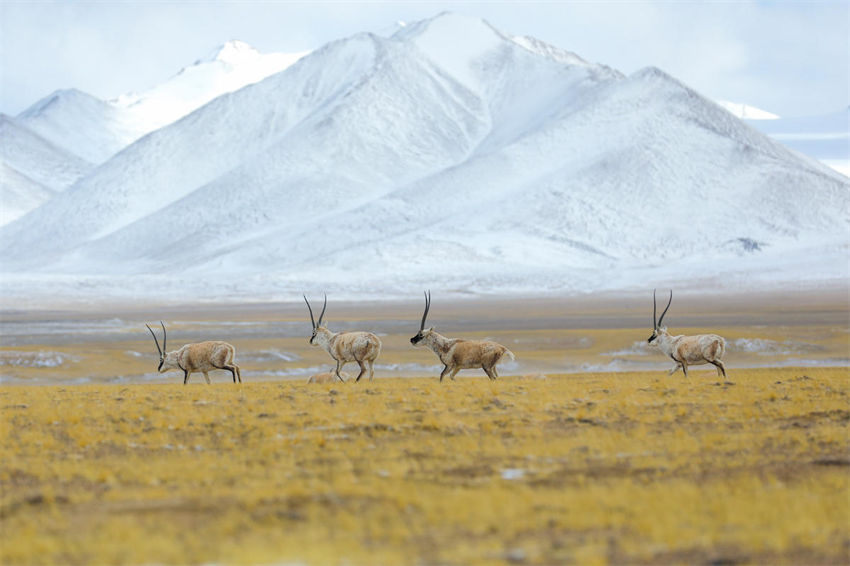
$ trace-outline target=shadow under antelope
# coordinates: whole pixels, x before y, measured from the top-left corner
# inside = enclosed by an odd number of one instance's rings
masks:
[[[206,383],[211,384],[208,372],[214,370],[226,370],[231,372],[234,383],[242,381],[239,367],[234,363],[235,353],[235,347],[227,342],[219,341],[209,341],[186,344],[179,349],[171,352],[167,352],[167,332],[161,320],[163,335],[163,343],[161,348],[153,330],[146,324],[148,329],[153,337],[160,356],[158,372],[162,373],[174,369],[178,369],[184,372],[184,386],[193,372],[199,372],[203,373]]]
[[[323,384],[328,383],[334,383],[336,380],[335,370],[330,371],[322,372],[311,375],[308,379],[307,383],[319,383]],[[340,376],[344,382],[351,377],[346,371],[341,371]]]

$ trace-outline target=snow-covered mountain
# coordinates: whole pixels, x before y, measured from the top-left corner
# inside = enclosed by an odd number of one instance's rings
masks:
[[[163,83],[141,93],[126,93],[113,100],[105,101],[75,89],[57,91],[39,101],[16,117],[20,123],[58,146],[94,164],[101,163],[143,135],[176,121],[217,97],[282,71],[302,57],[306,53],[261,53],[244,42],[232,40],[219,47],[208,56],[183,69]]]
[[[284,70],[306,53],[275,53],[263,54],[243,42],[233,40],[226,43],[160,85],[141,93],[128,93],[108,102],[76,89],[59,90],[38,101],[14,119],[15,134],[11,132],[10,118],[5,117],[3,145],[4,173],[0,179],[2,211],[0,226],[38,206],[94,168],[146,134],[179,119],[219,96]],[[29,165],[24,169],[18,164],[5,162],[5,155],[12,152],[28,161]],[[23,146],[32,146],[35,137],[41,146],[49,146],[53,157],[44,159],[45,147],[28,151]],[[58,171],[57,160],[66,162],[63,171]],[[26,136],[28,141],[17,141]]]
[[[5,224],[40,205],[93,169],[92,165],[56,146],[10,117],[0,114],[0,225]]]
[[[132,126],[126,113],[112,104],[75,89],[57,91],[37,102],[16,117],[19,123],[65,151],[72,153],[81,159],[95,165],[101,163],[125,147],[144,133]]]
[[[127,93],[110,102],[115,106],[127,111],[128,119],[139,132],[147,133],[171,123],[188,114],[217,97],[256,82],[286,69],[307,53],[261,53],[246,43],[236,40],[231,40],[216,49],[207,56],[184,68],[176,75],[164,83],[141,93]]]
[[[391,38],[364,33],[328,44],[268,79],[219,97],[180,120],[143,137],[36,211],[0,230],[0,258],[10,275],[2,283],[6,295],[21,287],[51,289],[60,281],[65,289],[124,294],[192,298],[223,295],[256,298],[295,295],[308,287],[350,295],[404,293],[426,285],[456,292],[551,292],[651,286],[659,282],[708,286],[760,286],[767,280],[781,284],[803,276],[816,281],[846,280],[848,243],[850,180],[778,144],[659,69],[649,68],[628,76],[534,39],[507,35],[474,18],[447,14],[401,27]]]

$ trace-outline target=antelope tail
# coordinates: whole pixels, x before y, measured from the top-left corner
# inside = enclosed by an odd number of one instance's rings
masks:
[[[505,351],[500,358],[500,362],[506,359],[506,358],[510,360],[510,361],[514,361],[515,360],[515,356],[511,351],[506,349]]]

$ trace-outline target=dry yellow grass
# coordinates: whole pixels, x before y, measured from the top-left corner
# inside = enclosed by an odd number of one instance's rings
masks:
[[[0,564],[258,564],[300,562],[309,564],[704,563],[838,564],[850,561],[850,380],[847,369],[786,368],[730,371],[734,386],[719,383],[713,373],[695,372],[690,380],[653,373],[556,375],[545,378],[507,378],[491,384],[479,375],[440,385],[434,377],[326,385],[287,382],[104,386],[3,387],[0,391],[0,521]]]

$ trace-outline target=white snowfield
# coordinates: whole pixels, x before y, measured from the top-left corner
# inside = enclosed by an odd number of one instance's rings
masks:
[[[507,35],[478,19],[446,14],[400,28],[391,38],[364,33],[326,45],[262,81],[218,97],[175,122],[145,135],[31,213],[0,229],[1,292],[7,300],[25,301],[48,297],[266,300],[298,297],[303,290],[325,291],[339,298],[407,296],[426,287],[446,293],[511,294],[564,293],[673,286],[716,290],[847,283],[850,224],[850,179],[775,142],[656,67],[627,76],[534,39]]]

